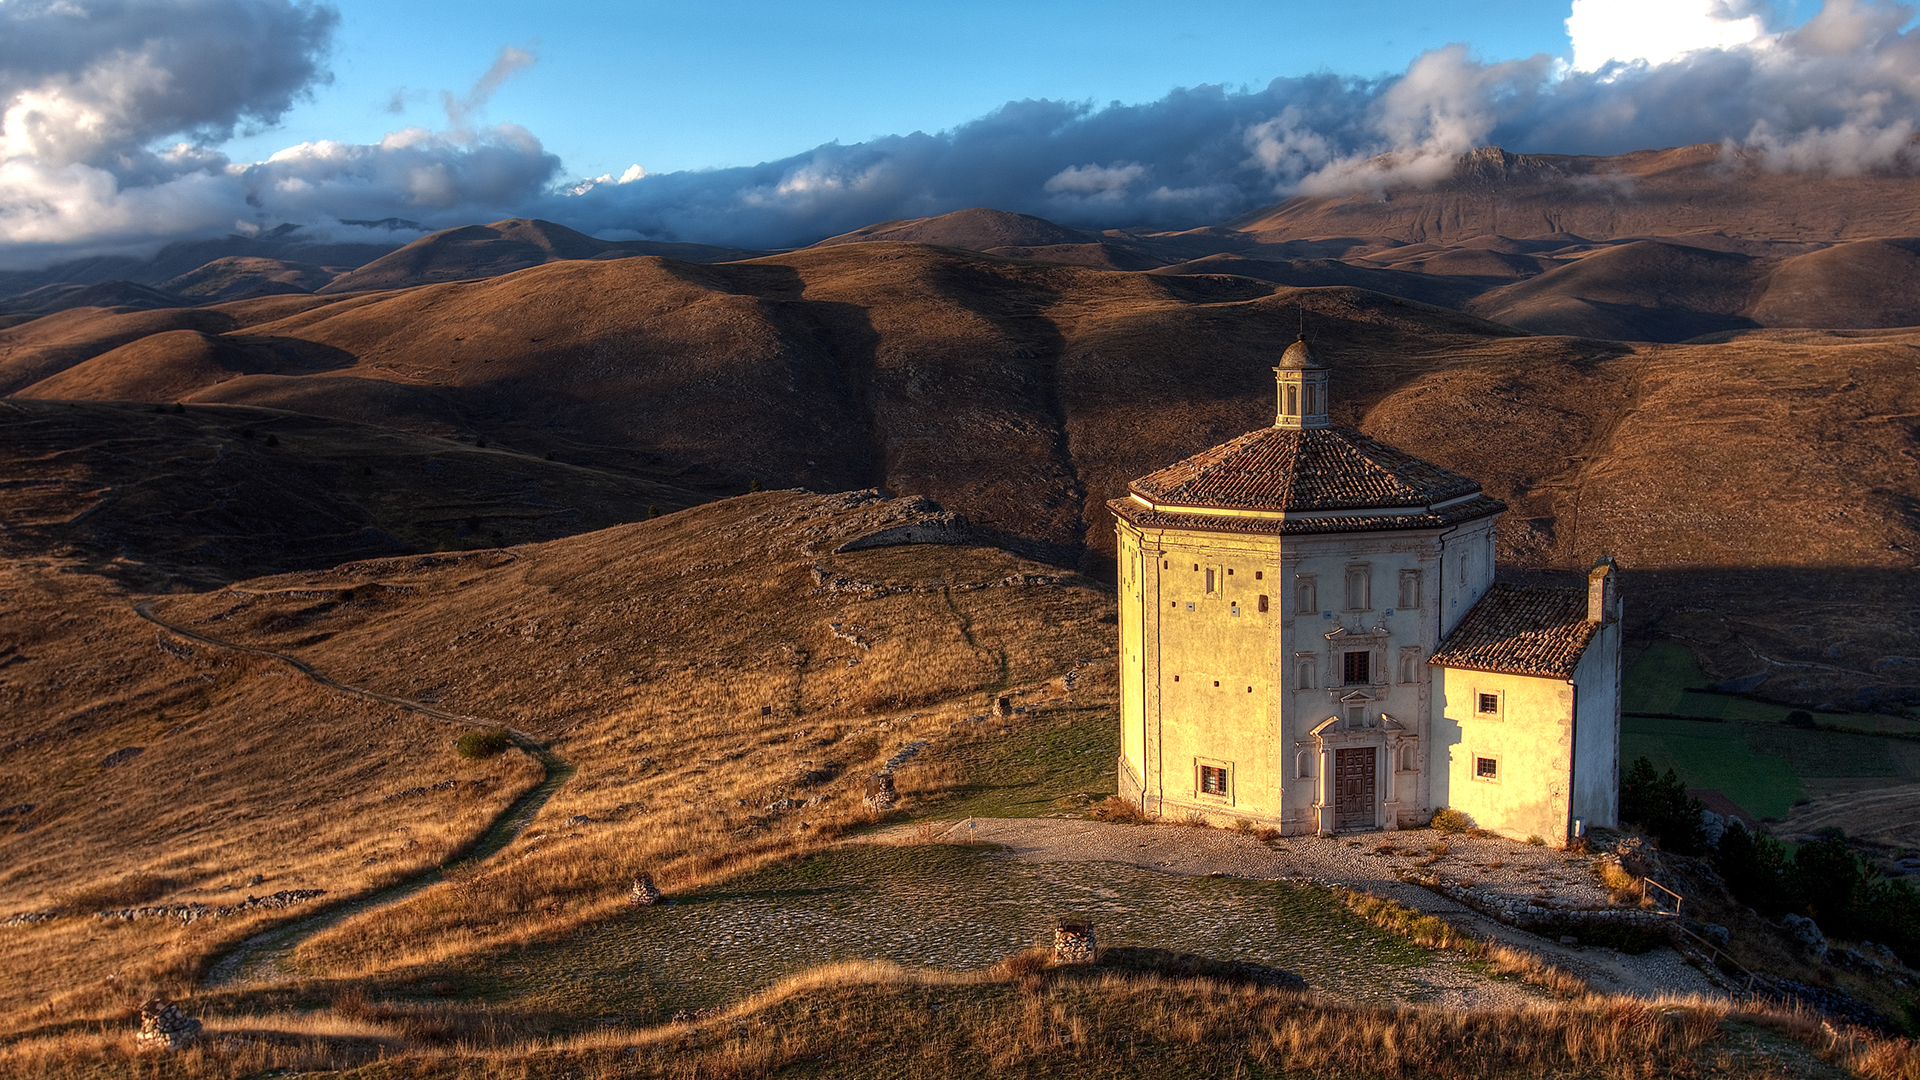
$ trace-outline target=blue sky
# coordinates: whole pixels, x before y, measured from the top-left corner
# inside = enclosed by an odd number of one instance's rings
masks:
[[[234,159],[262,158],[289,144],[321,139],[372,143],[401,123],[442,125],[441,90],[465,91],[508,44],[533,52],[537,63],[511,77],[492,98],[486,116],[527,126],[578,176],[618,173],[635,162],[654,172],[756,164],[828,142],[854,143],[885,135],[944,130],[1022,98],[1139,103],[1200,83],[1259,87],[1276,77],[1322,71],[1368,76],[1396,74],[1427,49],[1462,41],[1486,60],[1568,52],[1566,3],[1514,0],[1443,3],[1371,0],[1339,2],[978,2],[965,4],[724,2],[720,3],[404,3],[342,0],[331,86],[320,87],[275,129],[227,146]],[[398,91],[407,109],[400,115],[387,111]]]

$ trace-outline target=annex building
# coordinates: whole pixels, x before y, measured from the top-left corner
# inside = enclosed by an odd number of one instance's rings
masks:
[[[1329,372],[1303,335],[1280,358],[1276,422],[1132,482],[1127,497],[1108,503],[1117,517],[1121,680],[1120,794],[1153,815],[1243,820],[1297,834],[1417,827],[1443,806],[1457,808],[1479,827],[1561,846],[1581,823],[1616,825],[1619,763],[1620,611],[1612,560],[1598,559],[1584,589],[1515,586],[1495,577],[1495,522],[1506,507],[1471,480],[1329,421]]]

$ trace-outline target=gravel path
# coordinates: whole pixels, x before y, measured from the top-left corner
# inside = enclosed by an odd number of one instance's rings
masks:
[[[1637,957],[1602,947],[1571,947],[1494,921],[1427,889],[1399,880],[1395,871],[1432,858],[1432,844],[1448,845],[1431,869],[1484,888],[1576,906],[1604,906],[1607,896],[1596,880],[1591,858],[1498,838],[1480,839],[1428,830],[1370,833],[1355,837],[1291,837],[1269,844],[1230,830],[1168,825],[1131,826],[1062,818],[975,819],[954,824],[941,839],[1001,844],[1018,860],[1036,863],[1112,862],[1183,875],[1221,874],[1254,879],[1294,879],[1366,891],[1442,917],[1474,935],[1524,948],[1584,980],[1597,991],[1646,997],[1680,994],[1721,995],[1706,978],[1673,950],[1664,946]],[[907,843],[926,832],[910,825],[882,833],[882,842]],[[1482,1007],[1501,1005],[1497,994],[1466,994],[1457,1004]]]

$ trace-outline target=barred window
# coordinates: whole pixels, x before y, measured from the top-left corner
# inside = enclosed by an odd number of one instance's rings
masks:
[[[1475,757],[1475,775],[1477,779],[1493,780],[1498,778],[1498,760],[1490,757]]]
[[[1228,793],[1228,770],[1224,768],[1202,765],[1200,769],[1200,792],[1204,794],[1225,797]]]
[[[1350,685],[1370,683],[1370,653],[1366,651],[1352,651],[1344,654],[1343,665],[1344,683]]]

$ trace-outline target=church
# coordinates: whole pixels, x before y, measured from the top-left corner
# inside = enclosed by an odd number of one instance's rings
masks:
[[[1127,497],[1111,501],[1118,537],[1121,756],[1118,765],[1120,795],[1153,816],[1249,822],[1296,835],[1418,827],[1449,806],[1483,829],[1560,846],[1587,826],[1617,825],[1620,730],[1620,609],[1614,563],[1601,556],[1582,589],[1513,585],[1495,578],[1495,523],[1506,507],[1472,480],[1329,421],[1329,371],[1304,335],[1285,350],[1276,369],[1278,406],[1274,423],[1131,482]]]

